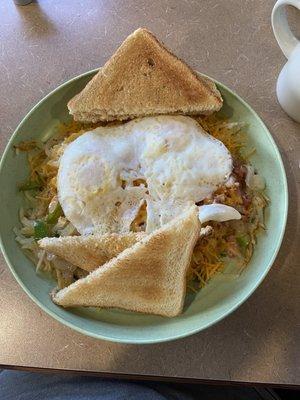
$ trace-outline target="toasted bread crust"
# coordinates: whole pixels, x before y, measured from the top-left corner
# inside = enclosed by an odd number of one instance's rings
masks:
[[[95,306],[108,308],[115,307],[133,311],[160,315],[169,317],[173,317],[182,312],[186,289],[186,273],[189,266],[194,246],[199,236],[200,224],[197,214],[197,208],[195,205],[181,217],[176,219],[135,244],[101,267],[92,272],[86,277],[81,279],[55,294],[52,299],[55,303],[64,307],[87,306]]]
[[[192,69],[163,46],[152,33],[145,29],[140,28],[128,37],[106,63],[79,94],[69,101],[68,108],[74,119],[84,122],[93,122],[117,120],[124,120],[151,115],[164,114],[184,114],[188,115],[209,114],[220,109],[222,105],[222,98],[214,83],[208,79],[197,75]]]

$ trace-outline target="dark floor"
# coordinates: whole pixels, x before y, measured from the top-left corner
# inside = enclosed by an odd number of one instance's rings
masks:
[[[45,387],[57,388],[60,394],[59,399],[69,399],[67,390],[71,390],[72,398],[74,393],[77,389],[83,393],[85,398],[89,398],[87,391],[93,393],[93,386],[96,390],[96,397],[92,396],[93,399],[98,398],[99,391],[107,387],[112,393],[109,399],[114,399],[114,393],[120,394],[130,386],[134,386],[131,399],[136,398],[138,391],[142,388],[159,393],[166,399],[184,399],[219,400],[300,400],[300,390],[292,389],[282,389],[259,386],[253,387],[245,385],[219,385],[217,384],[211,385],[163,382],[122,380],[112,379],[106,379],[95,376],[85,376],[71,373],[67,374],[62,373],[17,371],[0,370],[0,400],[16,400],[31,399],[32,395],[39,396],[39,393],[45,393],[44,400],[57,398],[53,394],[51,390],[45,391]],[[27,392],[27,396],[23,393]],[[79,399],[83,397],[75,397]]]
[[[300,390],[292,389],[273,389],[275,393],[279,396],[280,399],[285,400],[299,400],[300,398]]]

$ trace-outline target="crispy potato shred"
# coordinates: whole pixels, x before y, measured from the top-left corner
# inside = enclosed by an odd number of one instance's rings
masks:
[[[205,200],[197,205],[208,204],[215,202],[229,205],[236,208],[242,215],[242,219],[238,221],[230,221],[222,223],[205,223],[203,227],[208,225],[212,227],[207,235],[202,236],[198,241],[193,252],[192,260],[188,273],[188,288],[193,291],[197,291],[202,287],[217,273],[222,273],[227,265],[234,265],[234,274],[239,274],[248,263],[251,258],[258,234],[264,228],[264,209],[269,201],[262,191],[250,189],[245,182],[249,158],[256,149],[247,150],[247,136],[243,131],[243,124],[226,121],[217,115],[195,118],[205,130],[213,136],[223,142],[230,152],[234,161],[233,177],[235,182],[231,185],[218,188],[211,198]],[[53,136],[47,140],[38,142],[37,141],[23,142],[15,146],[16,152],[27,152],[30,171],[29,180],[21,185],[19,189],[23,191],[28,203],[25,211],[21,210],[22,229],[15,230],[17,240],[30,258],[35,262],[37,269],[52,272],[58,281],[59,287],[63,287],[80,277],[81,271],[59,267],[37,247],[36,240],[46,235],[56,236],[77,234],[76,230],[64,216],[57,200],[57,175],[60,158],[66,145],[73,141],[85,132],[95,128],[101,124],[92,124],[86,125],[73,121],[66,124],[61,124]],[[138,215],[131,225],[132,231],[140,231],[145,229],[147,213],[146,204],[143,204]]]

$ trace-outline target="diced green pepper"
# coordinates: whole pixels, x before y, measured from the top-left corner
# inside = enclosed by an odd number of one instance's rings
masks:
[[[220,253],[220,257],[226,257],[227,255],[228,254],[224,251]]]
[[[244,236],[240,236],[236,238],[236,241],[238,244],[242,249],[246,249],[249,243],[249,239],[247,235],[242,235]]]
[[[60,204],[58,203],[55,208],[53,212],[48,214],[46,218],[46,223],[51,224],[56,224],[59,218],[59,217],[63,215],[63,212]]]
[[[44,185],[41,182],[37,181],[29,181],[19,186],[19,190],[21,191],[25,191],[29,190],[38,189],[42,187]]]
[[[34,224],[34,238],[37,240],[41,239],[45,237],[51,236],[50,229],[50,227],[43,221],[36,221]]]

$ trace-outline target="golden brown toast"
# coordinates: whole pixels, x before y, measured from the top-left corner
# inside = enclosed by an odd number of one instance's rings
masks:
[[[186,64],[175,56],[160,43],[153,34],[146,29],[139,28],[125,40],[113,55],[86,86],[82,91],[69,101],[68,107],[75,120],[95,123],[101,121],[124,120],[158,114],[184,114],[189,115],[210,114],[222,108],[222,98],[214,83],[206,77],[199,76]]]
[[[104,265],[92,272],[86,277],[79,280],[56,293],[52,298],[55,303],[64,307],[86,306],[103,307],[115,307],[133,311],[160,315],[169,317],[173,317],[182,312],[186,290],[186,273],[190,263],[193,250],[200,233],[200,224],[197,212],[197,207],[193,206],[185,214],[147,236]]]
[[[146,234],[142,233],[135,233],[131,232],[127,234],[116,234],[116,233],[100,235],[74,236],[55,238],[44,238],[39,241],[39,246],[44,249],[49,253],[56,255],[63,259],[80,268],[90,272],[99,266],[104,264],[111,259],[115,257],[124,250],[143,238]]]

